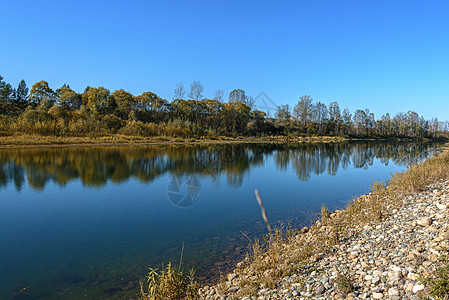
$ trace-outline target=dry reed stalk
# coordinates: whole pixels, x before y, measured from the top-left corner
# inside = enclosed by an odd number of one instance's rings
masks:
[[[265,208],[263,204],[263,202],[257,190],[255,190],[255,192],[256,198],[261,209],[262,216],[265,222],[269,232],[271,233],[272,232],[270,224],[268,220],[267,214]]]

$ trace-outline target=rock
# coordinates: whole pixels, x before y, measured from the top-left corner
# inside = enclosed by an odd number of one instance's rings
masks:
[[[367,275],[364,277],[365,281],[371,281],[373,278],[373,276],[371,275]]]
[[[374,292],[372,296],[373,296],[374,299],[382,299],[383,297],[383,293]]]
[[[228,281],[232,281],[233,279],[237,277],[237,274],[235,273],[229,273],[226,278],[227,278]]]
[[[415,285],[412,290],[415,294],[424,289],[424,285]]]
[[[390,288],[388,291],[388,296],[395,296],[399,295],[399,290],[396,288]]]
[[[428,218],[421,219],[416,221],[418,225],[422,226],[423,227],[428,226],[432,224],[432,217],[428,217]]]
[[[325,287],[321,285],[319,287],[315,289],[315,295],[320,295],[324,293],[325,291]]]
[[[241,288],[237,286],[233,286],[229,288],[228,291],[231,292],[236,292]]]
[[[301,233],[304,234],[308,232],[309,231],[308,227],[304,227],[301,229]]]

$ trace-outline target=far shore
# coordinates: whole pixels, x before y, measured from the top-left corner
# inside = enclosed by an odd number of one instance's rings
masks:
[[[230,137],[222,136],[209,138],[205,137],[197,138],[178,138],[161,136],[151,137],[130,136],[129,135],[110,135],[86,137],[70,137],[50,136],[26,135],[0,136],[0,148],[40,147],[61,147],[84,146],[110,146],[133,145],[168,145],[191,144],[212,144],[235,143],[332,143],[350,141],[359,141],[363,140],[370,141],[385,141],[390,139],[357,138],[338,136],[307,136],[303,137],[281,136],[251,137],[242,136],[238,137]],[[399,141],[410,141],[413,139],[399,139],[395,138],[390,140]],[[419,139],[419,141],[431,141],[428,139]]]

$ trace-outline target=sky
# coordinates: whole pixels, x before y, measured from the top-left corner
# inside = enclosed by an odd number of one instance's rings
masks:
[[[83,92],[86,86],[103,86],[112,91],[122,89],[137,95],[150,90],[171,102],[176,84],[183,83],[188,91],[193,80],[200,81],[204,86],[204,97],[212,98],[216,90],[223,90],[226,98],[232,90],[240,88],[256,99],[256,106],[263,106],[262,97],[256,98],[263,91],[270,100],[263,98],[268,106],[287,104],[294,106],[302,95],[310,95],[315,102],[329,103],[336,100],[342,109],[347,106],[352,113],[357,109],[369,108],[378,120],[387,111],[391,115],[412,110],[428,119],[435,117],[449,121],[449,1],[356,0],[324,1],[318,0],[300,1],[136,1],[8,1],[1,2],[0,75],[15,87],[23,78],[29,87],[41,80],[47,81],[52,89],[57,89],[65,83],[78,92]]]

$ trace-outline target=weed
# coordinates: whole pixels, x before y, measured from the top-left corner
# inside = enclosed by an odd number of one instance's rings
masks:
[[[147,285],[142,280],[140,283],[140,299],[151,300],[161,300],[168,299],[166,300],[185,299],[197,299],[198,291],[199,286],[194,277],[194,273],[193,268],[188,275],[184,275],[182,271],[172,267],[171,263],[169,263],[159,273],[157,269],[150,269],[147,279]]]
[[[429,285],[430,289],[430,294],[438,299],[449,299],[449,260],[447,254],[440,258],[440,265],[436,271],[436,275],[432,277],[425,280],[427,285]]]

